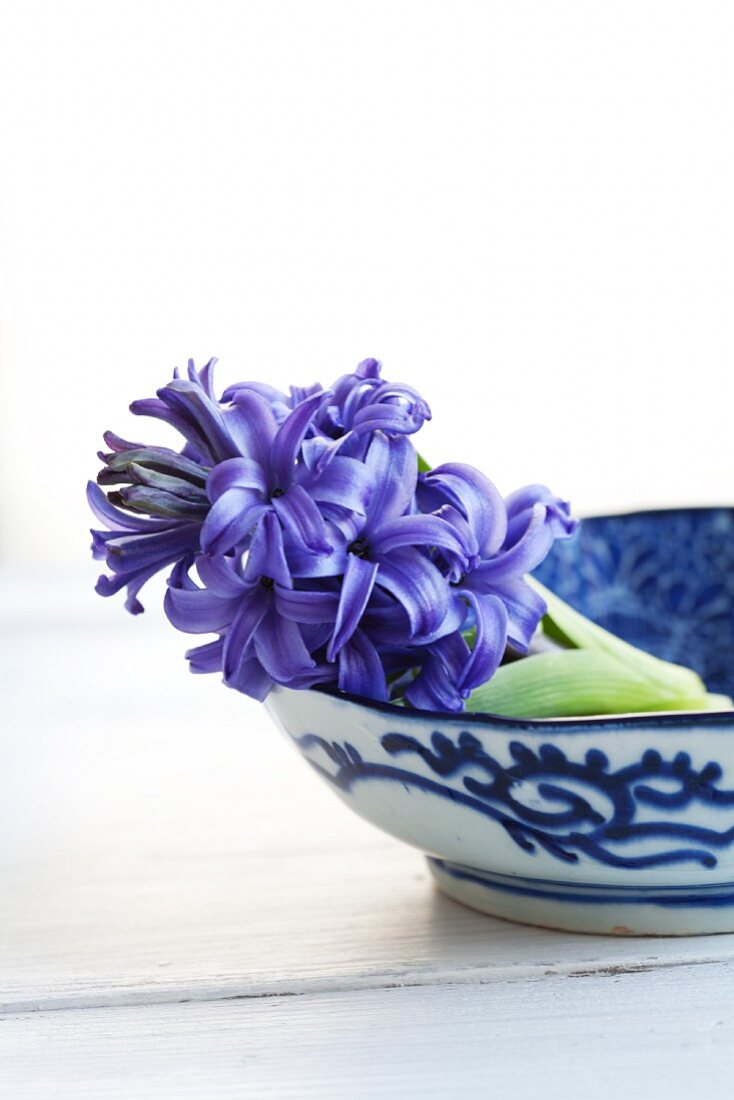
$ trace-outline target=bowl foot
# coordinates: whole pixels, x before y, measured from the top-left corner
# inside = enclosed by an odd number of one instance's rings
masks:
[[[555,929],[605,935],[660,936],[711,934],[734,931],[734,883],[725,884],[663,887],[645,889],[626,886],[600,886],[581,883],[564,883],[506,875],[474,869],[433,857],[427,857],[429,867],[440,890],[449,897],[475,910],[511,921]]]

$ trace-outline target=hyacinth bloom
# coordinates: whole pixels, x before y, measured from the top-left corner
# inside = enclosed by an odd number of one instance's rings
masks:
[[[498,667],[508,644],[525,653],[546,609],[545,602],[524,578],[545,559],[555,539],[569,537],[577,526],[571,517],[568,503],[557,498],[543,485],[528,486],[503,500],[494,485],[476,469],[462,464],[447,464],[421,475],[418,497],[424,507],[432,506],[468,540],[474,535],[469,566],[447,559],[444,566],[453,593],[465,603],[468,611],[461,630],[440,639],[428,647],[420,673],[406,690],[406,697],[412,705],[424,709],[460,710],[472,690],[489,680]],[[471,631],[473,646],[467,644],[467,626]]]
[[[353,525],[344,558],[343,577],[335,626],[327,654],[331,660],[356,630],[376,585],[394,597],[405,612],[407,623],[403,631],[414,645],[426,642],[444,626],[452,608],[452,594],[440,570],[426,551],[437,547],[466,563],[466,548],[460,533],[438,515],[425,515],[411,512],[418,474],[416,451],[404,436],[391,442],[383,435],[377,435],[370,444],[365,462],[373,489],[364,518]]]
[[[106,561],[112,575],[99,580],[97,590],[105,596],[127,587],[127,609],[141,612],[138,594],[143,584],[159,570],[169,571],[165,610],[173,625],[184,632],[216,636],[187,652],[193,672],[219,672],[228,686],[261,700],[276,683],[299,689],[319,686],[384,700],[401,697],[408,706],[460,710],[471,691],[492,677],[509,649],[525,651],[545,609],[545,602],[523,578],[543,560],[556,538],[567,538],[575,529],[566,504],[542,486],[530,486],[504,499],[488,479],[474,468],[455,462],[418,475],[418,457],[411,438],[432,413],[415,389],[383,380],[379,361],[369,358],[326,390],[317,384],[282,392],[262,382],[239,382],[215,397],[212,360],[199,372],[193,366],[157,391],[156,398],[133,402],[132,412],[165,421],[182,435],[182,450],[128,442],[108,432],[97,485],[89,485],[90,504],[107,529],[93,531],[93,553]]]
[[[264,517],[253,538],[244,567],[236,557],[199,555],[197,569],[203,587],[198,587],[189,576],[183,564],[179,563],[171,576],[165,602],[166,613],[174,626],[189,633],[222,633],[219,642],[191,652],[191,659],[196,672],[199,658],[206,657],[210,662],[216,654],[216,668],[221,669],[225,683],[259,699],[265,698],[273,682],[309,687],[331,677],[318,670],[310,650],[325,641],[336,600],[333,593],[299,593],[294,590],[283,548],[283,535],[275,513],[271,512]],[[316,623],[309,622],[309,597],[317,603]]]
[[[431,416],[430,408],[417,391],[405,384],[389,382],[381,378],[381,363],[370,357],[360,362],[355,371],[336,380],[331,388],[329,398],[317,411],[310,434],[320,454],[325,446],[331,454],[335,451],[326,442],[339,440],[339,449],[342,454],[358,453],[362,457],[370,435],[378,429],[390,436],[415,434]],[[288,396],[270,386],[260,383],[247,382],[233,385],[223,395],[223,400],[234,400],[243,392],[256,392],[268,402],[279,424],[303,399],[323,391],[319,385],[304,388],[292,386]]]
[[[320,505],[331,504],[351,512],[364,513],[370,487],[364,465],[349,457],[335,456],[325,469],[314,471],[296,461],[307,431],[318,409],[328,397],[328,392],[318,392],[303,399],[279,425],[268,402],[257,392],[244,390],[234,395],[235,408],[248,425],[248,438],[243,443],[243,457],[227,459],[213,469],[207,483],[207,491],[212,505],[202,528],[202,549],[207,553],[223,553],[243,545],[265,515],[274,514],[282,528],[298,546],[316,555],[330,555],[333,551]]]
[[[96,559],[104,559],[112,575],[99,577],[95,590],[102,596],[111,596],[123,588],[127,588],[126,609],[133,614],[141,613],[144,608],[137,597],[142,586],[159,571],[194,553],[197,547],[200,522],[181,520],[153,519],[113,506],[98,486],[90,482],[87,488],[88,501],[96,517],[111,529],[93,531],[92,553]]]

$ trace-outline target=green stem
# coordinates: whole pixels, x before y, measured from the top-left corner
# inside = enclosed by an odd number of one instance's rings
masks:
[[[476,689],[467,700],[466,709],[520,718],[543,718],[667,711],[731,710],[732,702],[727,696],[709,694],[701,678],[692,670],[657,658],[629,644],[584,617],[533,578],[527,579],[546,602],[548,611],[543,620],[543,634],[568,648],[553,652],[535,654],[501,666],[490,681]]]
[[[535,655],[501,666],[489,681],[472,692],[466,704],[466,710],[492,713],[510,717],[543,718],[678,710],[726,709],[730,702],[724,698],[708,696],[704,685],[699,680],[700,690],[681,693],[675,684],[666,688],[649,678],[643,669],[636,671],[612,655],[593,649],[570,649],[563,651]]]

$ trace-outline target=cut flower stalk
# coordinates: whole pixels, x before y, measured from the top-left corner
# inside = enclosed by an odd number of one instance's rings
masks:
[[[693,711],[730,709],[733,702],[726,696],[709,694],[704,683],[693,670],[657,658],[623,641],[583,616],[532,578],[531,583],[548,605],[542,624],[543,635],[566,647],[529,656],[502,666],[490,681],[474,690],[467,701],[467,711],[494,713],[509,717],[542,718],[665,711]]]

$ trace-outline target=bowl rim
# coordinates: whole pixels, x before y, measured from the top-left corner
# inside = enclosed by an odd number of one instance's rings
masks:
[[[718,711],[662,711],[629,713],[614,715],[582,716],[546,718],[512,718],[488,712],[413,710],[352,693],[314,687],[313,692],[358,705],[385,715],[393,715],[414,721],[437,721],[491,728],[503,731],[545,731],[558,727],[569,731],[591,726],[595,730],[601,729],[626,731],[652,727],[674,730],[684,729],[692,724],[719,727],[734,726],[734,709]],[[627,511],[597,513],[581,516],[582,520],[599,520],[691,512],[734,512],[734,504],[706,504],[702,505],[672,505],[638,508]]]
[[[653,727],[657,729],[684,730],[694,723],[698,726],[734,727],[734,710],[710,711],[656,711],[611,715],[535,718],[513,718],[486,712],[426,710],[415,710],[351,693],[332,690],[319,686],[309,689],[309,693],[360,706],[384,715],[421,722],[430,721],[484,727],[506,732],[518,731],[541,732],[557,729],[573,731],[589,727],[598,730],[630,731]]]
[[[634,518],[640,516],[692,512],[734,512],[734,503],[720,503],[716,504],[665,505],[644,507],[608,512],[580,514],[578,519],[585,520],[597,520],[627,518]]]

